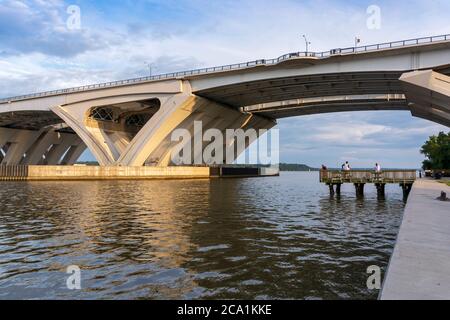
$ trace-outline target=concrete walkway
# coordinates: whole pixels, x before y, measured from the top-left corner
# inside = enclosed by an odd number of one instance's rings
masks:
[[[407,203],[402,223],[380,297],[381,300],[435,300],[450,299],[450,202],[444,202],[436,200],[443,190],[450,198],[450,188],[445,184],[432,180],[419,180],[414,185]]]

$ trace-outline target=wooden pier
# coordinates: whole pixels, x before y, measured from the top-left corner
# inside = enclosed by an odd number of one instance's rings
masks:
[[[384,170],[380,172],[376,172],[372,170],[352,170],[348,171],[332,170],[320,170],[320,182],[329,186],[331,196],[332,195],[336,194],[340,195],[342,183],[350,183],[354,184],[357,197],[364,197],[364,188],[366,184],[374,184],[377,189],[377,193],[379,197],[384,197],[385,193],[385,184],[398,184],[402,187],[405,200],[408,196],[413,184],[417,177],[417,170]]]

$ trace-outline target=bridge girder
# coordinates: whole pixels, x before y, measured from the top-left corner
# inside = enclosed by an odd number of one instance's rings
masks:
[[[402,84],[413,115],[419,117],[445,125],[450,127],[450,77],[432,70],[425,70],[423,71],[415,71],[403,74],[400,80]]]

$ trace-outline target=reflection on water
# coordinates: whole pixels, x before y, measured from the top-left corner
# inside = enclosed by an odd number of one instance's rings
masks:
[[[28,183],[6,182],[0,184],[0,298],[79,299],[267,299],[315,299],[376,298],[378,293],[366,289],[367,267],[375,264],[385,269],[394,244],[404,205],[400,187],[388,186],[386,200],[377,200],[375,187],[367,186],[365,199],[355,199],[353,186],[344,186],[341,198],[330,198],[327,187],[318,184],[318,173],[286,173],[278,178],[164,181],[39,182]],[[66,267],[77,264],[82,270],[82,291],[71,291],[66,288]]]

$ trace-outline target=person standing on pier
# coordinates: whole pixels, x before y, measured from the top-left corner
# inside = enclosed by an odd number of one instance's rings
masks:
[[[350,171],[351,169],[351,168],[348,161],[346,161],[342,166],[343,171]]]
[[[379,163],[376,163],[375,166],[374,170],[375,172],[375,177],[376,179],[380,179],[381,169],[381,167]]]
[[[343,176],[345,180],[349,178],[349,173],[351,169],[351,168],[348,161],[346,161],[342,166],[342,168],[344,172]]]
[[[380,173],[381,172],[381,168],[380,164],[376,163],[375,166],[375,171],[376,173]]]

